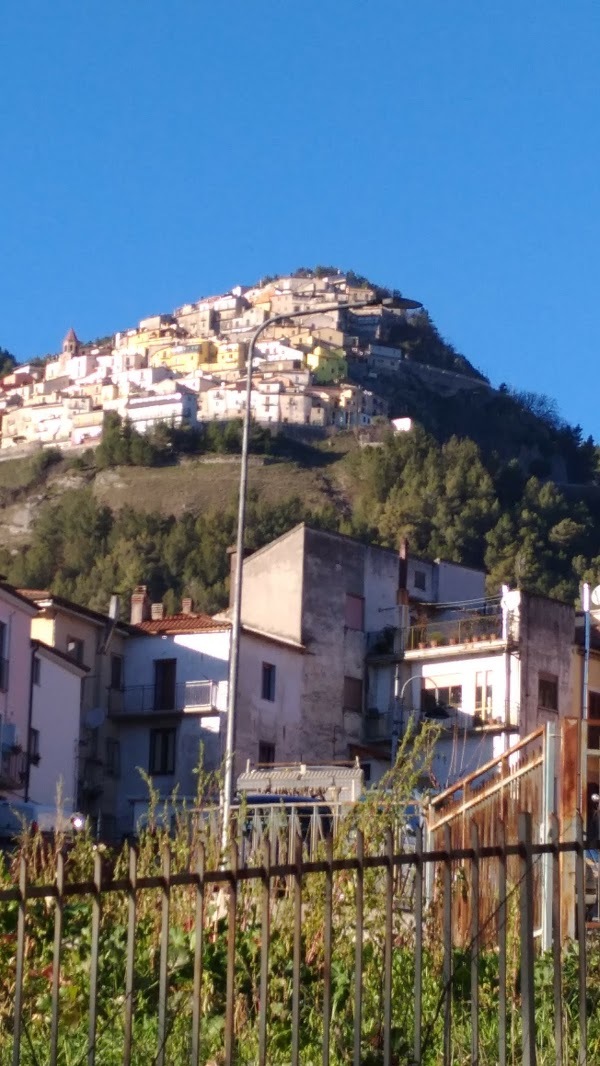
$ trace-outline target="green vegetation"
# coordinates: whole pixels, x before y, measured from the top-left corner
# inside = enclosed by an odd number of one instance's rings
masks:
[[[572,602],[582,579],[596,580],[600,570],[600,490],[593,475],[584,493],[529,474],[518,460],[503,461],[497,453],[487,454],[472,440],[452,436],[441,443],[419,426],[409,434],[387,435],[376,447],[339,452],[277,438],[256,427],[252,444],[272,465],[261,469],[263,493],[251,492],[247,546],[255,550],[302,519],[395,548],[405,536],[414,552],[488,569],[491,592],[504,582]],[[102,445],[61,465],[83,473],[90,485],[65,491],[42,505],[33,524],[30,543],[15,553],[0,549],[0,570],[19,586],[44,586],[102,611],[114,590],[126,596],[137,583],[149,583],[154,600],[163,597],[170,608],[187,592],[203,610],[217,610],[227,603],[228,575],[227,548],[235,539],[237,467],[198,467],[202,455],[236,455],[241,432],[237,422],[191,433],[165,426],[143,436],[110,414]],[[40,484],[61,457],[57,451],[42,451],[11,471],[17,486],[0,488],[6,499]],[[201,473],[212,477],[211,506],[200,504],[207,495],[185,496]],[[118,507],[116,487],[95,488],[97,473],[113,469],[124,482]],[[573,452],[580,465],[593,465],[591,447],[585,443]],[[145,475],[132,473],[138,467],[154,467]],[[271,480],[278,489],[267,493]]]
[[[105,611],[112,592],[120,592],[126,599],[136,584],[146,583],[154,600],[164,598],[168,610],[175,610],[182,594],[191,595],[199,610],[216,611],[227,603],[228,569],[227,549],[235,540],[236,507],[232,505],[222,510],[183,515],[179,519],[154,512],[144,513],[125,507],[117,512],[97,502],[91,488],[67,490],[59,499],[43,506],[34,525],[31,543],[16,554],[0,548],[0,570],[18,587],[51,588],[54,592],[96,609]],[[269,506],[252,497],[249,504],[248,546],[258,548],[303,519],[321,524],[332,525],[335,516],[325,510],[312,512],[296,497]]]
[[[86,1061],[92,961],[92,893],[66,896],[62,909],[62,945],[59,991],[58,1061],[65,1066],[77,1066]],[[155,795],[151,795],[149,823],[137,842],[137,879],[159,876],[166,848],[170,850],[172,875],[197,871],[201,854],[207,871],[220,868],[220,821],[210,809],[218,782],[200,773],[197,803],[203,817],[178,816],[175,832],[168,838]],[[55,906],[51,900],[30,894],[25,913],[21,1064],[31,1066],[47,1061],[51,1027]],[[128,910],[127,891],[102,893],[99,926],[96,1062],[113,1066],[123,1061]],[[240,881],[237,888],[233,1004],[236,1066],[254,1066],[258,1059],[263,892],[261,879]],[[192,1025],[197,894],[195,885],[177,885],[170,890],[165,1062],[189,1063]],[[356,853],[356,830],[364,831],[366,855],[385,855],[387,833],[401,824],[418,773],[434,739],[434,730],[411,737],[417,751],[411,763],[404,747],[395,770],[342,820],[332,845],[335,859],[351,859]],[[356,876],[345,869],[332,874],[331,1066],[343,1066],[351,1060],[354,1036],[356,937]],[[294,889],[292,879],[271,881],[268,971],[268,1061],[275,1066],[287,1066],[291,1060],[294,938]],[[160,1043],[158,1027],[161,960],[161,888],[143,888],[136,896],[134,967],[133,1063],[154,1063]],[[312,1065],[322,1061],[324,976],[327,966],[323,923],[326,874],[312,872],[303,877],[300,953],[300,1061]],[[208,884],[202,915],[200,1064],[207,1066],[223,1062],[225,1016],[227,1011],[228,891]],[[386,929],[381,910],[386,890],[386,867],[364,869],[361,1061],[365,1066],[381,1066],[383,1059],[384,984]],[[409,915],[413,902],[413,874],[409,866],[395,870],[391,946],[391,1061],[399,1066],[413,1061],[415,934]],[[424,1066],[438,1066],[443,1057],[443,953],[439,891],[425,914],[423,959],[422,1042]],[[480,1066],[494,1066],[498,1062],[499,960],[494,928],[483,925],[478,959]],[[457,921],[452,962],[452,1063],[462,1066],[471,1062],[471,956],[468,943],[462,942]],[[519,871],[509,861],[507,922],[508,1062],[523,1061],[517,904]],[[0,1062],[10,1061],[14,1007],[18,903],[0,904]],[[65,856],[65,882],[92,883],[94,867],[100,859],[103,884],[113,877],[126,884],[129,862],[128,850],[110,851],[84,833]],[[25,837],[11,864],[0,869],[0,890],[17,883],[22,855],[31,887],[56,885],[56,853],[65,842],[58,838],[55,851],[36,837]],[[535,963],[535,1012],[539,1066],[555,1064],[552,958],[538,954]],[[563,1017],[567,1063],[578,1062],[578,951],[572,944],[562,954]],[[589,1062],[597,1062],[600,1051],[600,955],[597,945],[589,948],[586,982]],[[452,902],[455,916],[465,907],[469,866],[454,865]],[[496,900],[496,887],[483,869],[481,888]],[[258,851],[247,856],[248,865],[257,865],[263,856]]]
[[[12,373],[17,364],[16,358],[6,349],[0,347],[0,378],[8,374]]]

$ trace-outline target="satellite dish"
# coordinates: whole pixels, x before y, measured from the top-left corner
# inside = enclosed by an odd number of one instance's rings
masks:
[[[600,609],[600,584],[594,587],[591,593],[591,602],[595,609]]]
[[[87,711],[84,716],[84,723],[87,728],[92,729],[98,729],[103,723],[106,716],[106,712],[104,708],[100,707],[94,707]]]

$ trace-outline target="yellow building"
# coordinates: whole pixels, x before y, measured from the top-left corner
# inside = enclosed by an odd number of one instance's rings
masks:
[[[342,381],[347,377],[348,371],[347,361],[343,349],[317,345],[306,357],[306,363],[312,372],[317,383],[324,384]]]
[[[176,374],[181,375],[189,374],[210,364],[216,367],[217,347],[211,340],[192,340],[184,344],[170,343],[154,351],[150,357],[149,362],[151,367],[166,367]]]
[[[243,341],[233,343],[222,343],[217,346],[212,345],[213,350],[207,358],[199,364],[199,369],[211,373],[243,370],[246,364],[247,352],[247,345]]]

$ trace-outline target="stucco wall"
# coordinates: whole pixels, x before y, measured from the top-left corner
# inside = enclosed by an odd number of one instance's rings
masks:
[[[235,775],[243,770],[248,759],[253,763],[257,762],[260,741],[275,745],[275,762],[312,761],[301,737],[301,704],[302,680],[306,657],[302,652],[255,636],[242,634],[240,649]],[[275,700],[271,701],[262,698],[262,663],[275,665]]]
[[[17,741],[25,747],[29,699],[31,661],[30,642],[31,615],[25,606],[21,607],[17,601],[3,596],[0,589],[0,621],[6,626],[4,638],[4,647],[0,653],[9,661],[8,686],[5,692],[0,691],[0,717],[3,723],[15,725]]]
[[[58,780],[62,779],[63,800],[66,808],[76,807],[77,787],[76,782],[80,713],[81,679],[66,666],[61,665],[38,650],[40,685],[33,684],[32,728],[39,730],[39,743],[40,761],[38,766],[32,765],[30,772],[30,797],[32,801],[47,805],[53,805],[57,797]]]
[[[242,617],[244,624],[271,634],[282,636],[299,642],[302,638],[302,605],[303,555],[305,530],[302,525],[264,549],[245,559],[242,592]],[[232,580],[231,598],[235,586]]]
[[[176,684],[195,681],[213,680],[217,686],[217,715],[207,716],[185,711],[182,715],[151,712],[138,719],[114,717],[112,721],[119,737],[121,752],[121,775],[116,784],[115,809],[118,835],[133,831],[133,803],[147,798],[147,789],[138,768],[148,773],[150,765],[150,733],[153,728],[176,728],[175,773],[167,775],[155,775],[152,782],[162,796],[166,797],[177,787],[180,798],[194,799],[197,788],[197,771],[202,753],[206,769],[218,769],[222,758],[223,717],[227,703],[227,683],[230,633],[226,631],[211,633],[193,633],[170,636],[143,636],[130,638],[127,642],[124,672],[124,686],[154,685],[154,660],[176,658]]]
[[[522,668],[523,672],[521,722],[520,735],[525,735],[546,722],[554,720],[557,715],[538,707],[538,685],[540,673],[558,676],[558,716],[568,716],[571,712],[573,696],[572,653],[575,614],[573,607],[550,599],[522,594],[520,608]]]

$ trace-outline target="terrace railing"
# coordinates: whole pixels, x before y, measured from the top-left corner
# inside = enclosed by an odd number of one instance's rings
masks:
[[[208,680],[180,682],[174,685],[171,691],[151,685],[128,686],[120,690],[109,689],[109,714],[117,716],[131,716],[157,713],[216,712],[218,687],[216,682]]]

